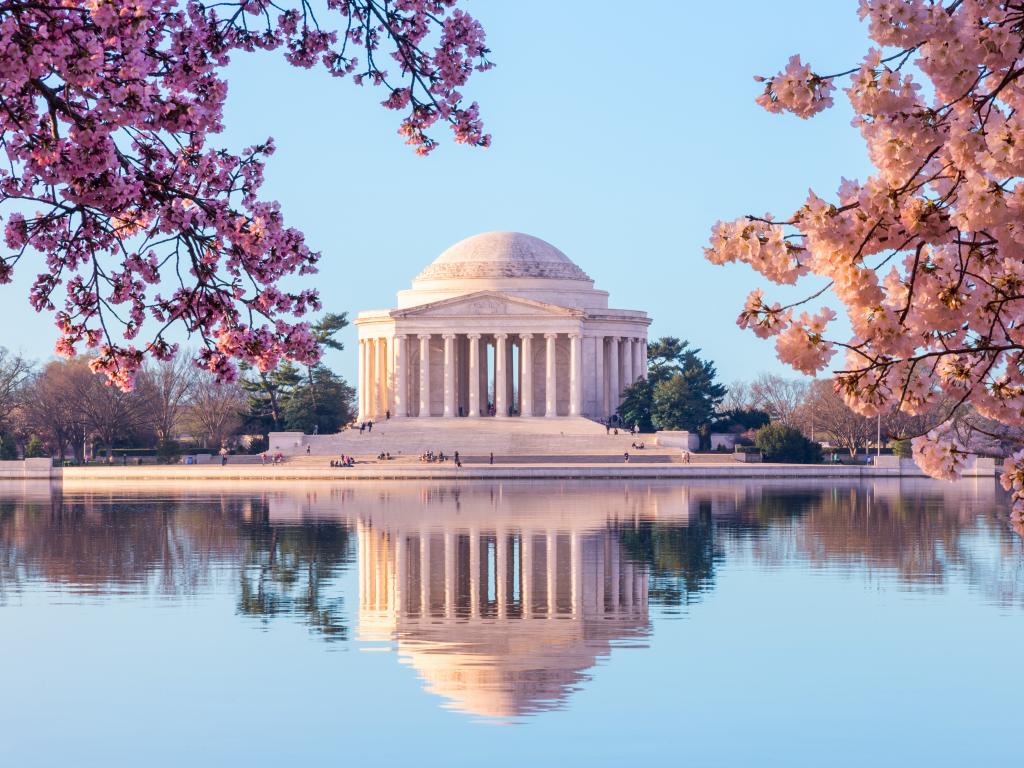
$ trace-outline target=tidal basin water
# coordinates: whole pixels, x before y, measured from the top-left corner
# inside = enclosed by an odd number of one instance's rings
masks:
[[[991,480],[970,481],[594,483],[330,484],[86,486],[16,484],[0,490],[0,766],[262,766],[267,765],[540,766],[637,765],[932,766],[1017,764],[1024,699],[1024,545],[1008,522],[1006,498]]]

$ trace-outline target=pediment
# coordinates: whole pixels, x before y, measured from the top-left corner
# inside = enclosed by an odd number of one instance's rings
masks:
[[[446,317],[507,316],[560,317],[574,317],[583,315],[582,310],[560,306],[492,291],[483,291],[390,312],[392,317]]]

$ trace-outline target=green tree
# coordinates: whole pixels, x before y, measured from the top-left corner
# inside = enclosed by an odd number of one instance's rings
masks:
[[[334,433],[354,418],[353,406],[355,391],[344,379],[322,365],[313,366],[310,382],[303,382],[292,388],[284,402],[284,415],[287,429],[309,433],[316,431],[323,433]]]
[[[334,337],[349,324],[346,311],[341,313],[327,313],[311,326],[311,332],[316,340],[322,354],[325,349],[330,349],[341,352],[344,348],[343,344]],[[314,371],[319,365],[306,365],[307,379],[309,394],[316,409],[317,400],[317,389]]]
[[[48,455],[42,442],[37,435],[32,435],[27,442],[24,453],[25,458],[42,458]]]
[[[726,392],[725,387],[716,382],[717,373],[714,364],[699,357],[700,350],[691,348],[688,342],[674,337],[663,337],[648,344],[648,377],[638,381],[624,391],[624,399],[618,413],[626,424],[638,424],[643,431],[652,431],[656,429],[697,431],[706,433]]]
[[[755,438],[755,445],[768,461],[784,463],[818,463],[821,459],[821,448],[819,444],[810,440],[796,428],[778,423],[765,425],[758,431]]]
[[[301,374],[293,363],[285,361],[272,370],[264,372],[249,366],[243,366],[242,387],[248,397],[248,410],[245,430],[265,434],[271,431],[282,431],[285,427],[285,405],[292,392],[301,380]]]

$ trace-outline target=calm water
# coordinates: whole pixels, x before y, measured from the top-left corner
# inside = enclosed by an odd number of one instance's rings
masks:
[[[310,485],[83,488],[19,485],[0,489],[0,766],[545,765],[992,765],[1017,761],[1024,686],[1024,545],[1007,523],[1007,501],[992,482],[775,483],[710,481],[695,483],[566,483]]]

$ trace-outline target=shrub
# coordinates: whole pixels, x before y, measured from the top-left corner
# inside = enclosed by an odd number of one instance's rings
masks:
[[[175,440],[163,440],[158,445],[156,451],[156,457],[158,462],[163,463],[172,463],[176,462],[180,455],[181,451],[181,447]]]
[[[16,444],[13,436],[5,432],[0,433],[0,460],[14,460],[18,459]]]
[[[910,458],[912,455],[912,450],[911,441],[907,439],[901,439],[893,442],[892,447],[893,454],[901,458]]]
[[[755,440],[755,445],[760,449],[766,460],[770,462],[793,463],[818,463],[821,459],[821,448],[819,444],[808,439],[798,430],[792,427],[780,424],[770,424],[758,430]]]
[[[25,458],[42,458],[48,455],[45,447],[42,442],[37,436],[33,435],[29,439],[26,445],[24,453]]]

